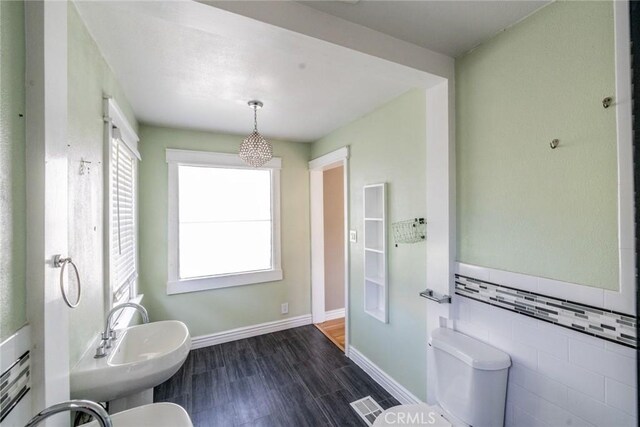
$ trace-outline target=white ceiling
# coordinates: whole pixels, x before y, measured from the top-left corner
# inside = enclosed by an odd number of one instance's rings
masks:
[[[348,1],[316,1],[298,0],[303,4],[332,15],[440,53],[455,57],[459,56],[491,37],[503,29],[517,22],[539,8],[549,3],[549,0],[473,1],[450,0],[446,1],[397,1],[361,0],[355,3]]]
[[[262,100],[266,106],[258,112],[258,128],[266,137],[304,142],[316,140],[412,88],[429,86],[429,76],[425,73],[395,64],[195,2],[98,2],[76,2],[81,16],[124,90],[139,120],[144,123],[247,135],[253,128],[252,110],[245,104],[252,99]]]
[[[433,75],[244,16],[217,7],[192,1],[107,1],[75,1],[82,18],[124,90],[138,119],[143,123],[245,135],[253,129],[252,110],[245,104],[252,99],[262,100],[266,106],[258,113],[259,129],[266,137],[304,142],[313,141],[358,118],[412,88],[432,86],[438,79]],[[354,5],[341,2],[310,2],[305,4],[405,40],[448,53],[460,53],[538,8],[542,2],[376,2],[362,1]],[[317,10],[301,7],[319,14]],[[332,20],[337,18],[321,13]]]

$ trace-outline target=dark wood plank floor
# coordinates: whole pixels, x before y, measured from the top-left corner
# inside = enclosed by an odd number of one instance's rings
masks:
[[[367,426],[350,407],[349,403],[370,394],[384,409],[400,404],[363,371],[350,360],[313,325],[297,328],[191,351],[184,365],[171,379],[155,388],[154,397],[155,402],[174,402],[184,407],[190,415],[195,427],[226,426]]]

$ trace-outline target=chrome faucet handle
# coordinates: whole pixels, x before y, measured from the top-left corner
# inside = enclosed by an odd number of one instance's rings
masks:
[[[105,346],[105,342],[104,341],[97,347],[96,351],[96,355],[95,353],[94,358],[102,358],[106,356],[107,355],[107,351]]]
[[[109,338],[112,342],[113,341],[117,340],[118,336],[117,331],[113,329],[112,328],[109,332]]]
[[[101,346],[102,346],[107,349],[111,348],[112,346],[112,339],[109,333],[108,332],[106,333],[102,332],[104,333],[101,333]]]

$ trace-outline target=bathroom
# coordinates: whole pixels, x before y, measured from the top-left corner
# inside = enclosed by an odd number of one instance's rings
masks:
[[[395,425],[410,411],[435,417],[428,425],[521,426],[634,426],[638,424],[635,211],[634,119],[631,88],[640,88],[631,61],[640,61],[640,9],[634,2],[492,1],[483,2],[305,1],[1,1],[1,55],[0,352],[0,426],[24,426],[40,412],[46,425],[81,425],[93,416],[117,426]],[[341,202],[333,222],[339,248],[328,251],[327,208]],[[340,280],[336,303],[328,307],[329,281]],[[338,172],[338,189],[326,192],[330,171]],[[337,339],[320,326],[328,322],[340,324]]]

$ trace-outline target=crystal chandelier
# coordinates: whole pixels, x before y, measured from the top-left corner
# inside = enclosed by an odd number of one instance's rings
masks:
[[[244,139],[240,146],[239,156],[246,164],[257,168],[262,166],[273,158],[273,154],[272,145],[257,131],[257,109],[262,108],[263,104],[262,102],[253,100],[255,101],[249,101],[248,104],[254,111],[254,131]]]

